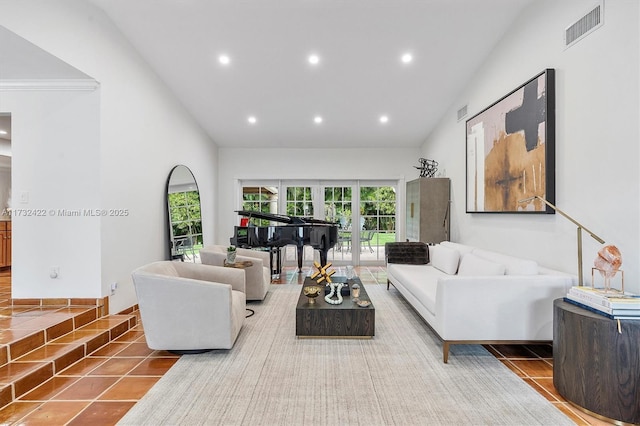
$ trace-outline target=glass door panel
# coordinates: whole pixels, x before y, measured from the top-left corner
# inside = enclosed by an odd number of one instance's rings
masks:
[[[352,201],[353,187],[349,186],[324,186],[324,207],[325,215],[324,220],[338,223],[338,243],[328,252],[328,260],[334,262],[338,261],[348,263],[352,262],[352,228],[351,224],[352,218]]]
[[[297,217],[314,218],[314,192],[312,186],[287,186],[285,190],[286,194],[285,206],[286,216]],[[288,265],[293,265],[297,264],[298,253],[296,245],[288,245],[283,250],[284,257],[283,262]],[[311,246],[303,246],[302,265],[314,262],[315,251]],[[304,232],[303,228],[300,228],[300,232]]]
[[[328,251],[328,261],[339,267],[350,264],[357,265],[362,263],[383,264],[385,260],[384,243],[396,240],[396,192],[394,182],[386,181],[369,182],[349,181],[330,181],[300,181],[292,182],[259,181],[243,182],[242,191],[242,209],[325,220],[338,224],[338,243]],[[295,244],[282,248],[283,265],[292,266],[297,264],[297,250]],[[303,255],[303,265],[308,268],[315,260],[319,260],[318,251],[309,246],[304,246]],[[252,218],[251,223],[257,226],[277,226],[282,224]]]
[[[254,211],[266,213],[277,213],[278,193],[278,188],[271,186],[243,186],[242,203],[242,210],[250,211]],[[263,219],[252,218],[252,225],[259,226],[266,226],[273,225],[269,220]]]
[[[360,261],[374,261],[378,263],[385,260],[385,242],[392,242],[396,240],[396,192],[394,187],[388,186],[360,186],[360,218],[359,239],[360,253],[359,257]]]
[[[312,187],[287,187],[286,192],[287,196],[286,201],[286,215],[298,217],[313,217],[314,212],[312,194]]]

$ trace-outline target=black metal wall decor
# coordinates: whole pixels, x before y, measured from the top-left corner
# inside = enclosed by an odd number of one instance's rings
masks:
[[[420,177],[427,177],[431,178],[434,177],[437,170],[438,163],[434,160],[424,159],[426,158],[420,158],[419,161],[421,165],[419,166],[413,166],[420,170]]]

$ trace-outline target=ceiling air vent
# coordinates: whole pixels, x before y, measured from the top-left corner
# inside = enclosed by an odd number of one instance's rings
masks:
[[[596,6],[585,15],[565,29],[565,34],[564,38],[565,42],[565,48],[572,46],[583,38],[603,25],[604,17],[603,13],[604,11],[604,0],[600,0]]]
[[[457,120],[459,121],[464,118],[467,114],[467,105],[465,105],[457,111]]]

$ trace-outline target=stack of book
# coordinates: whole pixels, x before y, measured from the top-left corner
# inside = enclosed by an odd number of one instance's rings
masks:
[[[640,319],[640,295],[635,295],[614,290],[610,290],[606,292],[604,290],[585,286],[573,286],[564,299],[567,302],[613,319]]]

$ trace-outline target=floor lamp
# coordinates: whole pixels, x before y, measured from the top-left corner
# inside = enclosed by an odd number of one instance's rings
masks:
[[[539,196],[536,195],[519,201],[517,202],[522,203],[527,202],[534,199],[538,199],[544,203],[569,220],[577,226],[577,237],[578,259],[578,270],[579,286],[583,286],[583,275],[582,252],[582,230],[586,231],[590,236],[603,245],[606,242],[588,229],[564,212],[551,203]]]

